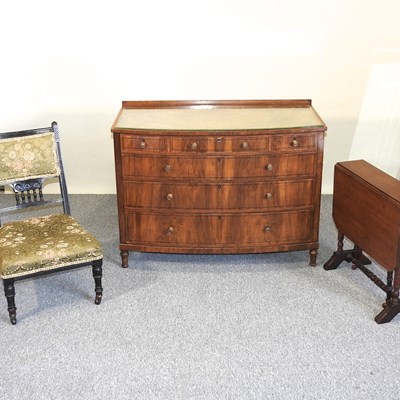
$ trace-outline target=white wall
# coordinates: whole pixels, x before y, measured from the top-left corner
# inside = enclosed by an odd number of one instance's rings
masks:
[[[365,94],[350,154],[350,159],[358,159],[362,158],[400,180],[400,63],[395,64],[375,64],[371,70],[369,82]]]
[[[0,107],[0,131],[6,131],[46,126],[56,119],[60,125],[69,188],[71,193],[115,193],[112,137],[110,128],[123,100],[168,99],[198,99],[309,98],[328,126],[324,170],[323,193],[332,192],[333,167],[336,162],[348,159],[370,75],[374,66],[382,64],[400,64],[400,2],[396,0],[369,2],[362,0],[337,0],[329,2],[318,0],[291,1],[287,0],[133,0],[129,1],[43,0],[29,1],[22,0],[3,3],[0,9]]]

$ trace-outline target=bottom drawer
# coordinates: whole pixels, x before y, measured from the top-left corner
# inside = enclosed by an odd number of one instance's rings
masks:
[[[218,216],[202,215],[192,215],[162,214],[136,212],[132,212],[127,215],[126,235],[128,243],[152,245],[171,243],[169,244],[182,245],[210,244],[221,241],[219,225],[220,221]]]
[[[166,245],[177,246],[216,246],[226,245],[245,246],[270,244],[287,244],[312,241],[315,236],[312,229],[313,209],[299,211],[274,213],[228,214],[161,214],[141,212],[132,212],[127,215],[126,235],[128,244],[142,244],[148,246]]]

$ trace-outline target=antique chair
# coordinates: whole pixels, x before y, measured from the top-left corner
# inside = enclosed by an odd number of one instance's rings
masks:
[[[16,324],[15,290],[14,283],[17,280],[77,267],[91,265],[95,282],[95,304],[100,304],[103,290],[101,285],[102,269],[102,253],[98,241],[81,226],[70,214],[70,208],[60,149],[58,124],[54,121],[50,127],[16,132],[0,133],[0,185],[9,185],[15,195],[16,205],[4,206],[0,207],[0,214],[13,219],[0,225],[0,275],[3,280],[5,293],[7,299],[9,316],[12,324]],[[51,181],[58,181],[60,189],[60,196],[48,196],[45,200],[42,189],[49,177]],[[27,218],[26,213],[38,209],[37,205],[41,209],[49,207],[63,208],[63,212],[42,216],[35,212],[34,217]],[[24,219],[15,215],[22,213]]]

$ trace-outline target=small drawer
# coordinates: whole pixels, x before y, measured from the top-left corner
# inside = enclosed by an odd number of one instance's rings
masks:
[[[122,171],[123,177],[135,177],[139,179],[151,178],[174,179],[201,179],[218,178],[217,164],[214,160],[205,158],[174,157],[164,156],[144,156],[127,154],[122,156]]]
[[[305,175],[314,175],[316,171],[316,154],[310,153],[301,154],[300,152],[295,154],[289,154],[265,156],[246,156],[242,155],[239,157],[225,157],[223,161],[223,178],[227,179],[240,178],[246,179],[255,178],[262,178],[289,177]]]
[[[225,140],[224,151],[238,152],[261,151],[269,151],[269,136],[261,136],[259,137],[240,137],[230,138]]]
[[[228,245],[239,243],[242,245],[251,244],[280,244],[278,245],[311,241],[313,232],[312,228],[313,214],[312,210],[305,210],[303,211],[294,211],[275,213],[265,213],[245,215],[241,214],[236,214],[226,215],[222,217],[223,229],[223,242]]]
[[[211,137],[207,137],[203,138],[199,137],[187,137],[183,138],[178,137],[174,138],[169,138],[168,140],[169,148],[171,152],[191,152],[195,153],[200,152],[207,152],[214,151],[215,143],[215,139]]]
[[[143,208],[170,209],[184,209],[188,210],[201,209],[208,210],[218,208],[218,199],[220,190],[216,184],[173,183],[143,182],[134,182],[128,181],[125,187],[125,203],[126,207]]]
[[[127,214],[128,238],[127,243],[157,245],[162,245],[183,246],[188,245],[201,247],[207,245],[214,245],[221,242],[219,231],[220,220],[217,215],[194,214],[165,214],[146,212],[131,212]]]
[[[131,151],[135,152],[140,151],[140,152],[165,150],[166,147],[164,138],[160,137],[135,135],[121,135],[122,150],[127,152]]]
[[[284,135],[274,136],[272,139],[272,145],[271,147],[273,151],[294,151],[315,150],[317,147],[317,135],[313,134],[295,134],[291,135]]]
[[[257,183],[231,183],[221,185],[221,209],[267,209],[311,206],[313,203],[313,179],[302,179],[300,180],[293,180]]]

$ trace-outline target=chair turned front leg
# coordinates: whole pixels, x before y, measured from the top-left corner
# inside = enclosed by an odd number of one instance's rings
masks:
[[[102,260],[97,260],[92,263],[92,267],[93,275],[95,282],[95,294],[96,292],[95,300],[95,304],[99,305],[101,303],[103,290],[101,283],[102,275]]]
[[[3,280],[5,295],[7,299],[8,306],[8,310],[11,323],[14,325],[17,323],[16,315],[16,311],[17,309],[15,305],[15,294],[14,279],[5,279],[7,280]]]

